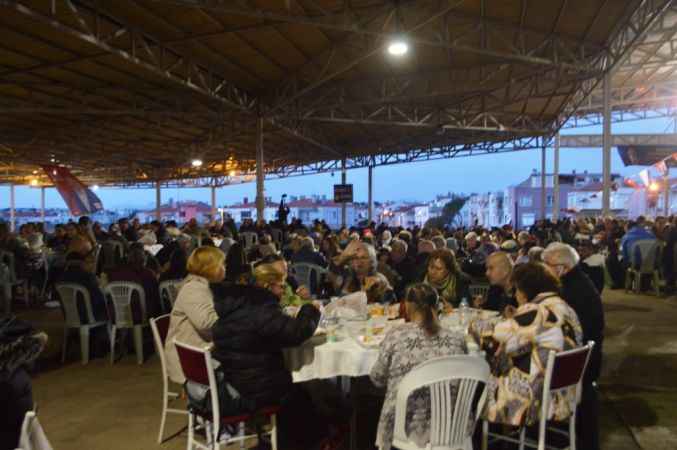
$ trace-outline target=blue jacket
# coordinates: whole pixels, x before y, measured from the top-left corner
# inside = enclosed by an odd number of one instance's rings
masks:
[[[631,261],[630,249],[635,242],[642,240],[655,240],[656,238],[653,233],[642,226],[635,226],[629,230],[621,240],[621,249],[623,258],[625,262],[630,263]]]

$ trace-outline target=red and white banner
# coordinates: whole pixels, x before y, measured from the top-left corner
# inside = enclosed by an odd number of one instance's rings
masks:
[[[51,165],[42,167],[64,200],[73,216],[79,216],[94,213],[103,209],[103,206],[99,198],[79,180],[65,167]]]

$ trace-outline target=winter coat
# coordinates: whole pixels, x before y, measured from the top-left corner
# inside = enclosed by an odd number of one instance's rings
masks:
[[[585,382],[589,383],[599,378],[601,368],[605,321],[601,298],[593,283],[583,270],[579,264],[562,277],[562,297],[577,314],[583,330],[583,342],[586,343],[591,340],[596,342],[586,371]]]
[[[219,284],[212,286],[215,307],[218,319],[212,328],[214,347],[213,356],[221,363],[226,379],[240,394],[257,408],[273,404],[279,404],[283,397],[291,390],[292,382],[291,372],[285,367],[282,348],[298,346],[313,335],[320,319],[320,313],[313,305],[303,305],[295,318],[286,315],[281,308],[278,299],[268,290],[252,286]]]
[[[33,408],[31,380],[26,368],[30,364],[36,359],[44,347],[47,339],[45,333],[36,333],[27,323],[16,320],[13,316],[0,320],[0,450],[13,450],[17,447],[22,424],[25,414]]]

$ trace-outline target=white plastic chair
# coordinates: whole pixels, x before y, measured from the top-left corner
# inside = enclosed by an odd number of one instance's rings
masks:
[[[306,285],[312,294],[317,294],[322,280],[327,274],[327,270],[316,264],[298,262],[300,263],[295,263],[290,266],[290,272],[296,279],[300,285]]]
[[[284,239],[284,232],[280,229],[276,228],[272,228],[271,231],[271,236],[273,240],[273,242],[277,244],[278,249],[282,247]]]
[[[110,363],[113,364],[115,359],[115,349],[116,333],[117,329],[131,329],[133,334],[135,350],[137,357],[137,362],[139,365],[143,364],[143,328],[149,326],[147,315],[145,292],[142,286],[136,283],[126,282],[111,282],[105,288],[106,297],[111,300],[115,314],[115,319],[112,323],[111,330],[111,346]],[[140,323],[134,323],[131,306],[131,303],[135,293],[140,307],[141,319]]]
[[[4,262],[9,269],[10,283],[12,287],[19,286],[22,288],[23,296],[23,300],[28,307],[30,302],[29,291],[29,284],[27,279],[19,279],[17,275],[15,259],[14,253],[10,252],[11,251],[0,250],[0,262]]]
[[[184,281],[181,279],[176,279],[174,280],[165,280],[159,284],[159,291],[163,309],[167,312],[171,312],[177,297],[181,284]]]
[[[629,266],[626,275],[626,291],[633,291],[638,294],[641,289],[641,281],[642,275],[651,275],[652,284],[657,296],[660,296],[660,273],[658,264],[660,253],[660,245],[658,240],[647,239],[645,240],[639,240],[633,243],[629,250],[630,256]],[[640,260],[637,261],[638,251]]]
[[[258,244],[258,234],[254,232],[241,232],[240,235],[240,239],[244,247],[245,251],[249,251],[252,247]]]
[[[274,406],[263,408],[254,414],[244,414],[236,416],[221,417],[217,383],[210,351],[208,348],[198,348],[174,340],[182,369],[187,380],[194,383],[209,386],[209,393],[211,401],[211,412],[210,416],[200,417],[194,412],[189,410],[188,441],[188,450],[198,449],[211,450],[220,450],[222,445],[227,446],[238,441],[242,444],[246,440],[257,436],[255,435],[245,435],[243,423],[253,418],[262,416],[270,418],[271,431],[263,433],[271,436],[271,450],[277,450],[277,434],[276,417],[280,407]],[[202,419],[206,426],[207,443],[202,443],[195,439],[196,416]],[[240,424],[238,435],[219,440],[221,425]]]
[[[19,450],[53,450],[53,449],[34,411],[28,411],[25,416],[22,425],[19,443]]]
[[[490,287],[488,284],[472,284],[469,286],[469,290],[471,298],[475,298],[477,296],[481,296],[482,298],[486,298],[488,292]]]
[[[94,317],[89,291],[83,286],[73,283],[59,283],[55,287],[63,309],[65,322],[64,327],[64,336],[62,352],[62,363],[64,363],[66,356],[69,330],[78,328],[80,337],[81,355],[83,365],[87,364],[89,360],[89,352],[90,330],[97,327],[104,326],[108,327],[108,321],[96,321]],[[78,298],[82,299],[85,307],[87,323],[82,323],[78,309]]]
[[[487,395],[486,388],[490,374],[490,368],[484,359],[476,356],[460,355],[437,358],[426,362],[416,367],[401,380],[397,394],[393,446],[402,450],[421,450],[418,445],[408,440],[405,427],[406,411],[408,397],[416,390],[427,386],[430,390],[431,415],[430,424],[430,440],[425,448],[439,450],[472,450],[472,435],[475,424],[483,410]],[[451,396],[453,383],[457,385],[455,400]],[[481,395],[476,397],[477,389],[481,389]]]
[[[180,394],[169,391],[169,381],[164,350],[167,335],[170,323],[170,313],[150,320],[150,324],[154,339],[156,351],[160,358],[161,364],[163,383],[163,407],[160,428],[158,438],[158,443],[162,444],[167,413],[186,415],[187,411],[184,409],[177,409],[169,408],[169,401],[177,399]]]
[[[546,427],[553,394],[570,389],[575,389],[575,393],[572,397],[573,401],[569,406],[572,415],[568,418],[569,429],[568,433],[557,428],[547,428],[547,430],[569,437],[569,450],[576,450],[576,416],[577,406],[580,402],[582,390],[582,382],[595,342],[589,341],[587,345],[575,349],[559,352],[549,351],[544,380],[539,425],[538,443],[526,439],[526,426],[520,427],[518,440],[511,437],[488,432],[488,421],[483,421],[483,449],[487,448],[489,435],[494,438],[519,444],[520,450],[526,446],[542,450],[546,450]]]

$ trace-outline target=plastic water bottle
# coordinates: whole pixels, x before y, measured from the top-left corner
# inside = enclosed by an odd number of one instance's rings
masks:
[[[465,326],[469,311],[469,307],[468,303],[467,298],[463,297],[460,303],[459,307],[460,321],[463,326]]]

